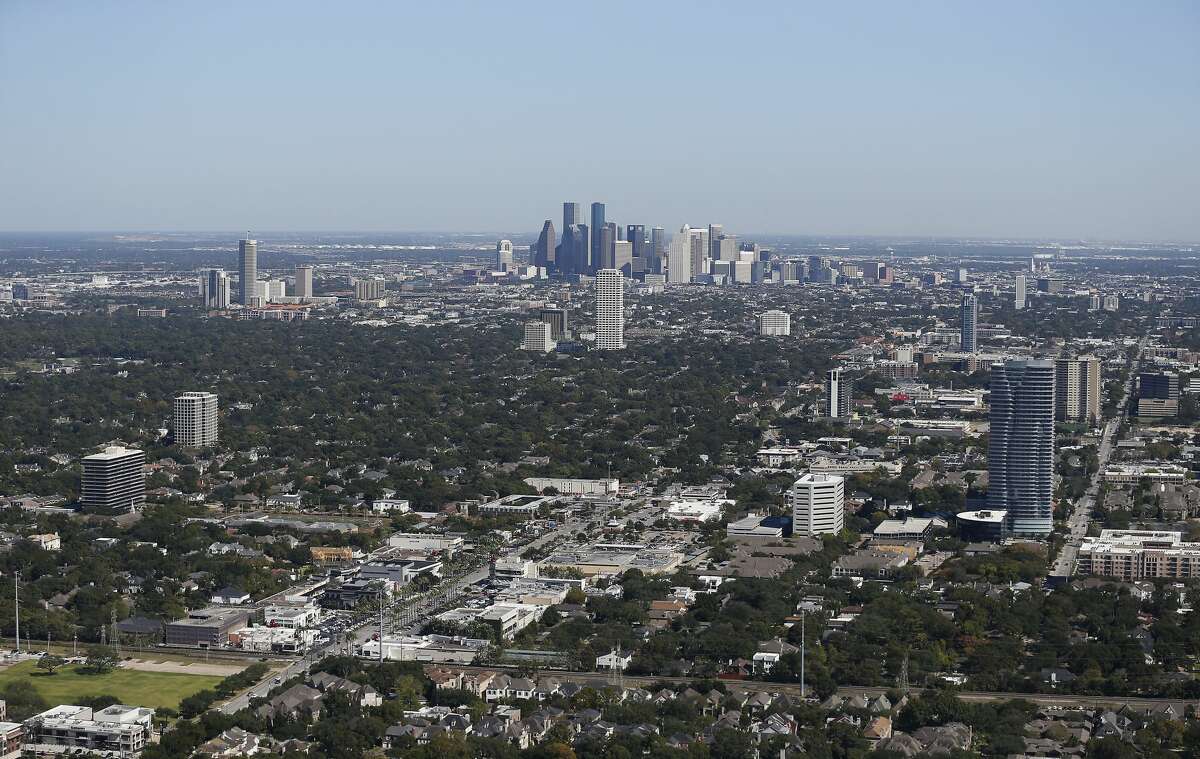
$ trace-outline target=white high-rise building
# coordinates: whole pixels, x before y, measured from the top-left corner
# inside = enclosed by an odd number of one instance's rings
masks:
[[[496,249],[496,261],[495,263],[497,270],[506,271],[512,267],[514,262],[513,249],[513,243],[509,240],[505,239],[497,242]]]
[[[771,309],[758,315],[758,332],[760,336],[790,336],[790,314],[780,310]]]
[[[915,349],[913,345],[902,345],[895,348],[895,361],[903,363],[912,363],[914,360]]]
[[[793,536],[815,536],[825,534],[837,534],[844,528],[845,512],[844,478],[836,475],[806,473],[793,484],[787,495],[788,504],[793,514]]]
[[[145,503],[145,455],[143,451],[115,446],[106,448],[103,452],[82,457],[81,502],[85,509],[97,509],[109,512],[123,510],[135,510]]]
[[[826,382],[826,393],[824,405],[825,416],[832,418],[850,418],[852,414],[852,383],[850,379],[843,377],[842,369],[836,368],[827,371]]]
[[[174,435],[175,444],[182,447],[193,447],[197,448],[215,446],[218,441],[218,396],[209,392],[185,392],[173,400],[171,429]]]
[[[1014,309],[1021,310],[1026,307],[1027,291],[1027,277],[1023,274],[1018,274],[1015,278],[1015,286]]]
[[[308,265],[298,265],[295,270],[295,284],[293,289],[293,293],[296,297],[305,298],[311,298],[313,294],[312,283],[313,285],[313,267]]]
[[[595,281],[596,301],[596,348],[600,350],[617,350],[626,348],[623,337],[624,315],[624,279],[619,271],[614,269],[603,269],[597,272]]]
[[[538,320],[526,322],[524,328],[524,338],[521,346],[522,350],[547,353],[556,349],[556,342],[553,336],[553,326],[546,321]]]
[[[671,284],[683,284],[691,282],[694,274],[691,255],[692,237],[691,230],[688,225],[684,225],[676,235],[671,239],[668,250],[667,271],[667,282]]]
[[[257,241],[250,239],[241,239],[239,243],[239,304],[246,306],[261,305],[261,302],[256,302],[259,297],[257,290]]]
[[[203,274],[200,281],[200,294],[206,308],[215,309],[227,309],[231,302],[230,279],[227,273],[220,269],[211,269]]]
[[[286,296],[286,284],[284,280],[280,279],[271,279],[263,282],[264,290],[264,303],[269,302],[281,302]]]

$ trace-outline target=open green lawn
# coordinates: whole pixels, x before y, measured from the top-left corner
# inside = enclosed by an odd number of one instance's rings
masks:
[[[143,671],[120,668],[104,675],[91,675],[79,674],[74,666],[66,666],[49,675],[36,667],[36,662],[26,661],[0,670],[0,691],[14,681],[34,687],[50,705],[75,703],[78,699],[110,694],[125,704],[154,708],[162,706],[176,708],[182,699],[202,689],[214,687],[222,678],[213,676]]]

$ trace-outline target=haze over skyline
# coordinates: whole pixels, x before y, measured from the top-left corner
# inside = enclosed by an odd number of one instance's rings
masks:
[[[536,232],[544,218],[558,218],[563,200],[607,202],[610,219],[668,227],[717,222],[738,233],[1200,241],[1200,49],[1200,6],[1186,1],[1149,3],[861,4],[852,8],[772,2],[746,4],[632,3],[576,4],[216,2],[199,5],[132,2],[62,4],[9,0],[0,9],[0,230],[416,230]]]

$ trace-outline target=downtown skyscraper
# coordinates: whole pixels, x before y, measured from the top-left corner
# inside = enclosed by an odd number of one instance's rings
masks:
[[[1029,359],[992,364],[990,388],[990,433],[988,455],[988,506],[991,511],[1005,511],[1007,531],[1022,535],[1045,536],[1053,530],[1054,447],[1055,437],[1055,365],[1052,361]]]
[[[546,219],[533,250],[533,265],[549,270],[555,268],[556,258],[556,231],[552,220]]]

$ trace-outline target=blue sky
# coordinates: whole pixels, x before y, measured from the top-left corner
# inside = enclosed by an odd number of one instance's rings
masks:
[[[544,218],[559,218],[562,200],[603,200],[618,222],[668,226],[717,222],[736,232],[1181,240],[1200,241],[1200,4],[1193,2],[652,2],[222,2],[0,0],[0,230],[428,230],[535,233]]]

